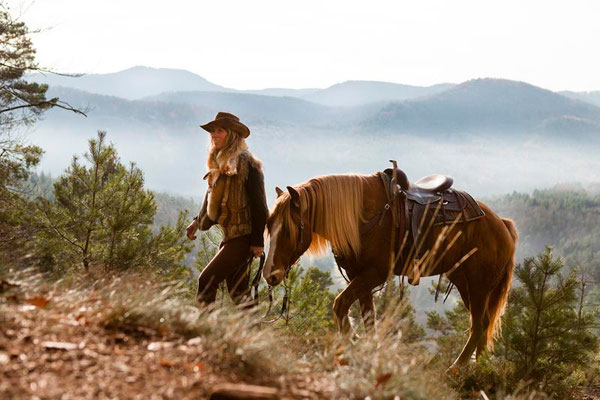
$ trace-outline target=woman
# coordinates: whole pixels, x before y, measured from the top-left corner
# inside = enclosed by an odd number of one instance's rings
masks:
[[[236,304],[249,299],[249,271],[246,267],[251,257],[259,257],[264,251],[264,231],[268,215],[262,168],[262,163],[249,152],[245,140],[251,132],[234,114],[219,112],[213,121],[200,126],[211,134],[211,142],[208,157],[208,171],[209,190],[203,208],[200,213],[187,228],[187,237],[191,240],[196,238],[195,234],[202,220],[202,229],[206,229],[206,218],[211,220],[209,224],[218,223],[223,231],[223,238],[217,253],[200,274],[196,298],[197,302],[209,304],[214,302],[219,284],[225,279],[230,296]]]

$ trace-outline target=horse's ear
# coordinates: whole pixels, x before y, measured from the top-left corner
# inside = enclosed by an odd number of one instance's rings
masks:
[[[277,193],[277,198],[279,198],[284,192],[279,187],[275,187],[276,195]]]
[[[289,186],[287,186],[287,189],[290,194],[292,200],[294,205],[299,206],[300,204],[300,197],[298,192],[293,187]]]

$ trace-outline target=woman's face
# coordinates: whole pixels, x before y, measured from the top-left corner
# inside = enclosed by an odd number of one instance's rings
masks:
[[[224,145],[226,141],[227,137],[227,130],[219,126],[217,126],[212,130],[211,134],[211,138],[213,142],[214,146],[217,150],[221,149]]]

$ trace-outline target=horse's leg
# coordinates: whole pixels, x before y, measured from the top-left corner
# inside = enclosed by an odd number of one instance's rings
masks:
[[[373,288],[382,283],[380,277],[375,273],[370,273],[366,269],[363,274],[356,276],[350,283],[335,299],[333,307],[337,322],[339,332],[344,333],[348,333],[351,327],[349,323],[348,314],[349,308],[357,299],[361,299],[361,311],[365,311],[363,318],[369,313],[374,320],[374,309],[371,291]]]
[[[349,321],[348,315],[349,309],[356,299],[355,288],[359,286],[359,278],[353,278],[345,289],[336,296],[333,307],[334,314],[336,318],[338,328],[338,332],[345,334],[349,333],[351,327]]]
[[[486,333],[488,329],[490,322],[489,316],[487,310],[484,314],[482,323],[483,329],[483,333],[476,347],[476,359],[478,359],[483,352],[487,347],[487,342],[488,342]]]
[[[359,296],[359,300],[363,321],[367,330],[374,327],[375,317],[375,310],[372,292],[370,289],[367,293],[363,293],[363,295]]]
[[[448,278],[454,285],[457,289],[460,295],[464,305],[470,311],[470,303],[468,286],[468,282],[465,275],[464,270],[460,269],[447,276]]]
[[[457,288],[463,300],[468,306],[471,316],[471,320],[469,337],[460,354],[453,364],[453,366],[467,363],[480,343],[489,324],[489,320],[486,316],[486,311],[489,293],[479,290],[473,290],[473,286],[466,277],[466,274],[458,271],[450,277],[450,278]]]

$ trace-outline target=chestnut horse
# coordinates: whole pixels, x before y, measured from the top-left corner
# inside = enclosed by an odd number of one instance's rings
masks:
[[[358,299],[364,321],[367,326],[374,324],[374,308],[372,290],[386,281],[390,275],[391,257],[395,250],[391,248],[393,223],[391,213],[387,212],[379,224],[368,224],[381,211],[388,200],[385,188],[379,176],[375,175],[331,175],[317,177],[294,187],[287,186],[288,193],[276,188],[277,198],[267,226],[270,238],[270,245],[263,273],[264,278],[272,286],[279,284],[288,270],[307,250],[311,253],[321,253],[330,245],[337,263],[348,274],[349,284],[336,298],[333,306],[339,332],[350,331],[348,312],[351,305]],[[468,340],[454,364],[466,363],[476,350],[476,356],[493,345],[493,338],[500,328],[500,318],[504,310],[511,284],[518,232],[511,220],[501,218],[482,202],[478,202],[486,216],[465,224],[459,223],[448,226],[432,226],[428,237],[434,237],[435,247],[441,249],[430,269],[421,272],[421,276],[445,274],[456,287],[471,316],[470,333]],[[411,240],[408,236],[407,248],[411,248]]]

